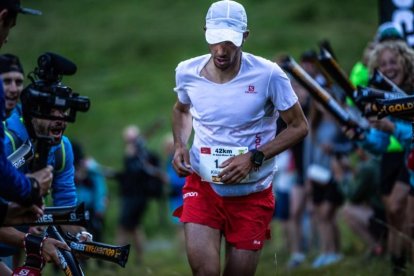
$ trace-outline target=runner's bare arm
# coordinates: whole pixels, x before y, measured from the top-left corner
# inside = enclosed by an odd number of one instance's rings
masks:
[[[301,141],[308,133],[308,125],[307,120],[301,108],[298,102],[290,108],[284,111],[279,111],[281,117],[286,124],[287,125],[286,129],[281,132],[272,140],[268,143],[258,148],[258,149],[264,153],[266,159],[271,158]]]
[[[279,111],[281,117],[287,125],[287,128],[274,138],[274,139],[260,147],[257,149],[264,153],[265,159],[269,159],[296,144],[306,136],[308,132],[308,126],[307,121],[299,104],[297,103],[287,110],[283,111]],[[253,167],[250,158],[252,153],[248,151],[248,153],[229,158],[229,159],[222,163],[220,167],[224,168],[222,172],[218,175],[223,183],[240,183],[240,181],[244,179]]]
[[[189,111],[191,105],[183,104],[177,100],[173,108],[172,124],[173,128],[174,143],[175,151],[172,163],[175,170],[181,176],[186,176],[192,173],[189,157],[189,152],[187,148],[187,144],[192,131],[192,117]]]

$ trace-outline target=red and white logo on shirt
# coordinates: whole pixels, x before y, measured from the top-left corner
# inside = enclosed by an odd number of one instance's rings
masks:
[[[255,94],[258,92],[255,90],[255,86],[253,85],[249,85],[247,91],[245,91],[245,93],[250,94]]]

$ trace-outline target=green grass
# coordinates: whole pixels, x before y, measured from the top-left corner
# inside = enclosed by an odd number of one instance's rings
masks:
[[[312,259],[316,256],[317,252],[314,249],[308,256],[308,258],[304,265],[295,270],[289,271],[285,269],[288,256],[286,248],[285,238],[281,235],[280,225],[276,220],[272,224],[272,239],[266,243],[262,252],[256,275],[261,276],[282,276],[286,275],[297,276],[310,276],[314,275],[335,276],[357,276],[390,275],[389,261],[385,258],[369,259],[365,258],[365,249],[363,244],[350,231],[350,230],[341,223],[342,243],[342,252],[345,256],[343,260],[339,263],[325,268],[316,270],[311,268]],[[191,274],[183,248],[175,238],[175,232],[171,230],[170,234],[166,234],[153,236],[147,240],[144,261],[140,264],[134,263],[135,252],[132,250],[126,269],[107,262],[103,265],[98,265],[92,260],[88,261],[89,265],[85,271],[86,275],[91,275],[98,274],[102,276],[119,275],[158,275],[162,276],[167,275],[181,275],[185,276]],[[57,275],[52,271],[50,267],[46,267],[44,276]],[[410,265],[407,275],[414,273],[414,269]],[[167,225],[159,225],[160,229]]]
[[[175,96],[172,90],[174,86],[174,69],[181,60],[206,53],[207,49],[202,30],[206,10],[212,1],[166,0],[131,0],[127,1],[93,0],[54,1],[40,0],[25,0],[22,5],[43,10],[43,17],[19,16],[17,26],[10,34],[9,41],[2,49],[3,53],[10,52],[20,56],[26,73],[34,69],[38,55],[46,51],[59,53],[74,61],[78,66],[77,75],[64,78],[64,82],[83,95],[89,96],[92,103],[91,110],[85,114],[78,114],[76,125],[70,125],[67,131],[68,136],[83,141],[87,151],[103,164],[116,168],[121,168],[122,146],[121,133],[124,126],[134,123],[144,129],[151,128],[154,121],[160,120],[164,122],[149,142],[150,148],[162,153],[161,137],[170,130],[170,115]],[[316,50],[319,42],[325,38],[330,41],[342,67],[347,71],[361,57],[364,46],[374,36],[378,21],[377,0],[352,0],[342,1],[320,0],[258,0],[252,1],[242,0],[248,13],[250,36],[243,50],[271,59],[285,52],[296,58],[305,50],[312,48]],[[182,249],[173,246],[167,249],[147,252],[143,265],[137,265],[130,261],[125,269],[119,269],[114,266],[102,269],[91,266],[86,274],[114,275],[113,270],[119,275],[189,275],[189,270]],[[351,248],[345,261],[338,266],[317,273],[324,275],[383,275],[388,267],[385,261],[377,261],[368,265],[360,261],[361,249]],[[282,238],[278,235],[265,247],[257,275],[287,275],[283,268],[287,253],[281,248]],[[144,227],[150,240],[166,240],[174,244],[170,226],[159,223],[159,206],[153,203],[145,219]],[[113,242],[117,217],[118,207],[116,183],[109,180],[110,203],[107,215],[106,242]],[[290,275],[315,275],[314,271],[304,268]],[[354,244],[355,237],[349,235],[344,245]]]
[[[92,103],[91,110],[86,114],[79,114],[76,125],[68,127],[67,134],[84,142],[89,152],[104,164],[119,167],[121,155],[121,131],[126,124],[135,123],[144,128],[159,118],[164,119],[166,123],[158,132],[155,139],[150,141],[151,147],[158,150],[159,137],[170,129],[169,125],[171,109],[175,99],[174,88],[174,69],[181,60],[206,53],[207,49],[202,30],[205,14],[210,2],[177,0],[168,3],[163,0],[141,1],[115,1],[104,0],[63,1],[27,0],[24,5],[43,10],[43,16],[20,16],[16,28],[12,30],[7,43],[1,51],[14,53],[21,57],[26,73],[34,68],[38,56],[45,51],[57,52],[73,60],[79,66],[76,76],[65,77],[64,81],[81,94],[89,96]],[[274,0],[241,1],[246,6],[251,34],[243,50],[272,59],[281,53],[288,53],[296,57],[305,50],[311,48],[317,50],[317,44],[323,39],[329,39],[343,68],[348,71],[354,62],[360,58],[364,46],[374,35],[377,23],[377,0],[359,1],[355,0],[341,1],[315,0],[311,1],[295,0],[288,1]]]

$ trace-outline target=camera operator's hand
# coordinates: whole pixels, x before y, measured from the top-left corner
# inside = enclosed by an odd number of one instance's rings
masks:
[[[33,178],[38,182],[41,196],[48,194],[48,193],[50,189],[53,178],[53,167],[49,165],[48,166],[40,170],[30,174],[28,174],[25,176]]]
[[[362,132],[358,133],[355,128],[346,126],[345,126],[341,128],[341,129],[345,136],[350,140],[362,140],[366,137],[365,136],[364,132]]]
[[[60,261],[58,256],[57,251],[59,248],[64,250],[69,251],[71,250],[67,244],[65,243],[52,238],[46,238],[43,242],[42,252],[42,256],[46,263],[47,262],[51,262],[53,261],[56,265],[60,266]]]
[[[8,202],[8,206],[7,211],[4,222],[3,221],[4,225],[15,225],[28,223],[32,222],[36,220],[42,215],[43,215],[43,211],[40,207],[36,205],[32,205],[28,207],[24,207],[16,203],[12,202]]]
[[[33,226],[29,228],[28,233],[37,235],[41,235],[45,232],[45,228],[47,227],[44,226]]]
[[[385,119],[376,120],[378,119],[370,119],[369,121],[372,127],[385,132],[389,133],[393,133],[395,129],[394,123],[392,122],[388,119],[384,118]]]
[[[372,117],[376,117],[378,113],[379,112],[380,112],[376,103],[374,102],[367,102],[364,107],[364,111],[363,113],[366,118]]]

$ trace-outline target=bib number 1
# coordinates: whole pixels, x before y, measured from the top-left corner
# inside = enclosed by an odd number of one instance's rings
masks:
[[[219,174],[224,168],[219,168],[220,164],[222,163],[231,157],[238,155],[244,154],[248,151],[248,147],[223,147],[220,146],[216,147],[200,147],[200,171],[201,177],[203,181],[210,182],[218,184],[223,184],[220,179]],[[248,176],[242,181],[243,182],[248,181]]]

